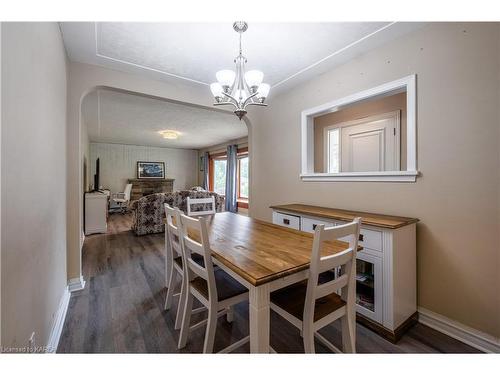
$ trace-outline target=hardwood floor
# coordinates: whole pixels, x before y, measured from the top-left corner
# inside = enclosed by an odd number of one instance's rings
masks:
[[[202,353],[204,328],[191,333],[186,348],[177,351],[178,332],[174,328],[177,298],[174,299],[174,306],[168,311],[162,310],[166,293],[163,255],[164,235],[159,234],[136,237],[130,229],[130,219],[128,215],[112,214],[109,221],[109,229],[107,234],[88,236],[85,240],[83,252],[83,274],[87,282],[84,290],[72,294],[58,349],[60,353]],[[366,328],[357,324],[357,353],[476,353],[475,349],[423,325],[417,323],[395,346]],[[242,303],[236,307],[234,323],[228,323],[222,316],[218,322],[214,351],[218,351],[248,334],[248,304]],[[275,314],[271,312],[271,346],[279,353],[303,353],[302,342],[298,330]],[[333,324],[321,330],[322,334],[339,347],[341,346],[340,324]],[[318,353],[330,353],[318,341],[315,348]],[[248,343],[236,351],[242,353],[249,353]],[[204,313],[194,318],[200,320],[206,317]]]

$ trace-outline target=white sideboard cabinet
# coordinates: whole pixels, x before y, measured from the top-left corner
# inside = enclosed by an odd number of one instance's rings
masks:
[[[84,226],[85,230],[85,235],[88,235],[98,233],[107,233],[107,224],[108,206],[109,194],[105,193],[97,192],[91,192],[89,193],[85,193],[85,216],[84,214],[85,220]]]
[[[364,248],[357,255],[356,296],[358,321],[393,342],[397,341],[405,331],[417,321],[417,302],[416,225],[418,219],[405,217],[391,216],[297,204],[270,206],[273,210],[273,223],[294,229],[313,233],[317,224],[323,224],[327,227],[346,223],[358,216],[362,218],[362,225],[360,230],[359,245]]]

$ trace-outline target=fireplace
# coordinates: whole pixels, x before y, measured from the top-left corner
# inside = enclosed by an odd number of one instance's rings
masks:
[[[131,201],[137,200],[144,196],[156,193],[173,192],[173,187],[174,179],[129,179],[127,182],[132,184]]]

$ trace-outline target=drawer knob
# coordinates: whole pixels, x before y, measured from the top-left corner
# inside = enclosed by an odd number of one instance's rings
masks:
[[[364,235],[363,234],[359,234],[359,241],[363,241],[364,239]]]
[[[288,219],[283,219],[283,223],[286,225],[290,225],[290,220]]]

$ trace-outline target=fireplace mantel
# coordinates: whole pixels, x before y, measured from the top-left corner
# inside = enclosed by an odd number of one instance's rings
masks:
[[[132,183],[131,201],[139,199],[144,196],[156,193],[172,192],[173,190],[174,179],[164,178],[166,179],[128,179],[128,183]]]

